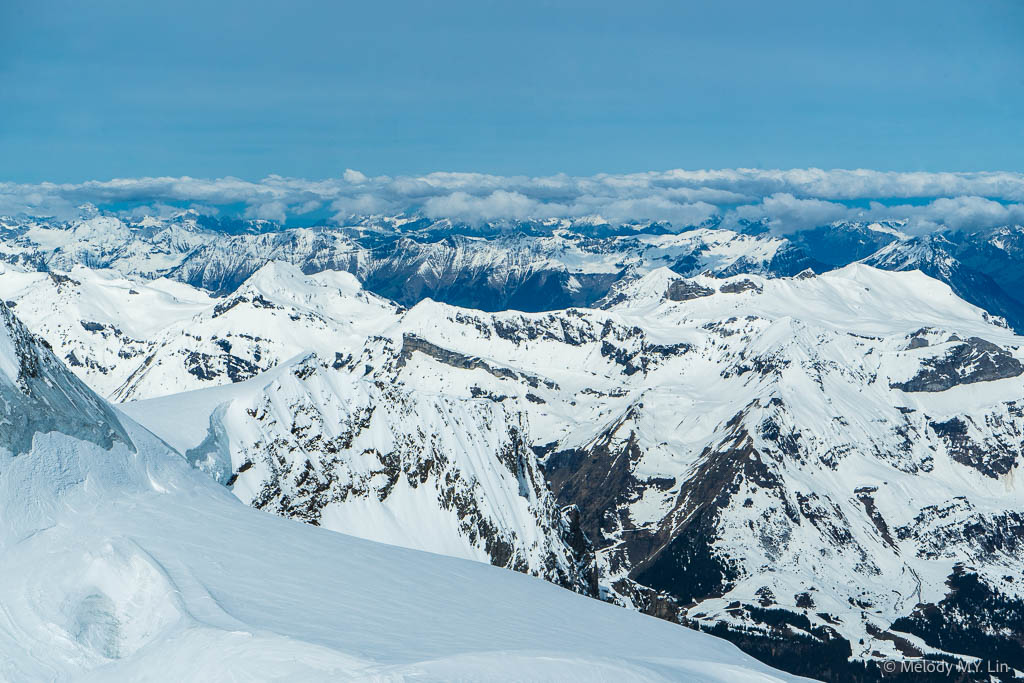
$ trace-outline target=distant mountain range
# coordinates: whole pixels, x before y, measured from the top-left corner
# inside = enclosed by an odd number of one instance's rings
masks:
[[[289,262],[307,274],[330,270],[353,272],[366,289],[408,307],[426,298],[481,310],[543,311],[590,305],[605,296],[615,284],[664,266],[685,277],[707,272],[721,277],[745,272],[773,277],[794,275],[808,269],[818,274],[859,261],[888,270],[919,270],[950,285],[960,297],[1006,319],[1016,330],[1024,330],[1024,226],[1007,226],[975,232],[944,232],[921,236],[906,235],[901,222],[837,223],[783,236],[775,235],[759,224],[746,224],[740,232],[714,227],[697,227],[678,232],[656,222],[614,226],[558,220],[466,226],[450,221],[398,217],[366,219],[352,226],[279,229],[268,221],[242,220],[218,221],[187,210],[168,218],[119,219],[101,215],[69,222],[22,218],[0,219],[0,259],[34,269],[64,271],[77,264],[148,278],[166,276],[218,295],[232,292],[268,261]]]

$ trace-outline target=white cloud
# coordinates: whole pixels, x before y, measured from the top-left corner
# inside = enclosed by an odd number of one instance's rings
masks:
[[[323,201],[313,199],[302,203],[292,209],[292,212],[296,214],[307,214],[317,210],[323,206]]]
[[[823,225],[851,217],[851,210],[843,204],[817,199],[799,199],[788,193],[777,193],[765,198],[758,204],[739,206],[728,214],[723,223],[730,228],[741,219],[752,221],[764,220],[772,231],[779,233],[790,233]]]
[[[449,217],[469,222],[493,221],[502,219],[521,220],[565,215],[565,206],[541,202],[518,192],[511,192],[504,190],[497,190],[484,197],[477,197],[461,191],[438,197],[432,197],[423,204],[422,211],[427,217],[434,218]]]
[[[681,226],[697,225],[719,213],[715,205],[704,202],[688,203],[679,203],[665,197],[654,196],[641,198],[621,199],[605,203],[591,201],[592,211],[578,211],[576,216],[595,214],[612,223],[620,223],[636,220],[642,221],[649,220],[666,222]]]
[[[355,185],[365,183],[368,181],[368,177],[359,171],[352,169],[346,169],[342,175],[342,179],[347,183]]]
[[[912,230],[926,230],[944,226],[963,229],[1024,221],[1020,207],[1024,201],[1024,173],[905,173],[858,170],[793,169],[789,170],[735,169],[689,170],[584,176],[558,175],[539,177],[440,172],[417,176],[370,176],[350,168],[338,177],[312,181],[273,175],[255,182],[232,177],[212,179],[163,177],[93,181],[75,184],[28,184],[0,183],[0,214],[53,215],[63,219],[77,215],[77,207],[88,202],[104,207],[151,207],[164,213],[165,207],[199,205],[226,213],[242,211],[245,216],[279,220],[298,218],[327,205],[338,221],[361,215],[419,212],[431,217],[449,217],[469,222],[507,219],[604,217],[608,221],[655,220],[686,226],[720,214],[728,225],[742,219],[767,221],[775,231],[788,232],[840,220],[907,219]]]
[[[885,206],[878,203],[872,204],[869,214],[872,218],[881,218],[896,213],[908,219],[908,231],[921,233],[947,227],[957,230],[969,230],[1008,224],[1024,224],[1024,204],[1019,203],[1005,204],[982,197],[974,196],[959,196],[948,198],[939,198],[927,204],[919,206],[906,205],[900,206]]]
[[[247,218],[252,218],[283,222],[286,220],[286,205],[280,201],[274,201],[261,204],[248,206],[243,215]]]
[[[335,221],[342,222],[352,217],[385,214],[397,214],[403,211],[402,204],[368,193],[351,196],[344,196],[334,200],[331,204],[331,209],[334,213],[333,217]]]

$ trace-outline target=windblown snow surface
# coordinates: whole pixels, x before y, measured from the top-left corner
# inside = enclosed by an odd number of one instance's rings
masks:
[[[0,397],[4,406],[0,432],[0,678],[7,680],[558,680],[693,680],[762,681],[787,679],[721,640],[577,595],[538,579],[472,562],[369,542],[265,514],[242,505],[225,488],[190,466],[163,442],[97,397],[0,303]]]

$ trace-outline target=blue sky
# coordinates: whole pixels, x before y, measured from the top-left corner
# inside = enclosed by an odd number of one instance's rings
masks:
[[[28,183],[161,175],[258,179],[271,174],[311,178],[337,177],[348,167],[370,174],[419,174],[438,170],[530,175],[616,173],[675,168],[866,168],[913,171],[1024,170],[1024,2],[1016,0],[857,2],[364,2],[60,1],[2,0],[0,15],[0,180]]]

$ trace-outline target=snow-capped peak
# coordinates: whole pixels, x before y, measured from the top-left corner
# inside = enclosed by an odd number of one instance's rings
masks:
[[[325,288],[333,289],[339,296],[353,297],[363,291],[362,285],[353,274],[343,271],[326,271],[313,276],[305,275],[298,267],[283,261],[269,261],[242,283],[238,290],[262,295],[275,300],[308,301],[320,295]]]
[[[862,334],[907,334],[926,325],[964,330],[979,336],[1007,339],[1012,335],[1001,321],[956,296],[949,285],[916,270],[893,272],[855,263],[814,277],[770,278],[748,275],[719,278],[704,276],[684,278],[666,269],[659,269],[615,290],[604,302],[604,307],[626,316],[643,316],[668,322],[685,319],[723,320],[730,317],[754,315],[768,319],[793,318],[815,325]]]

